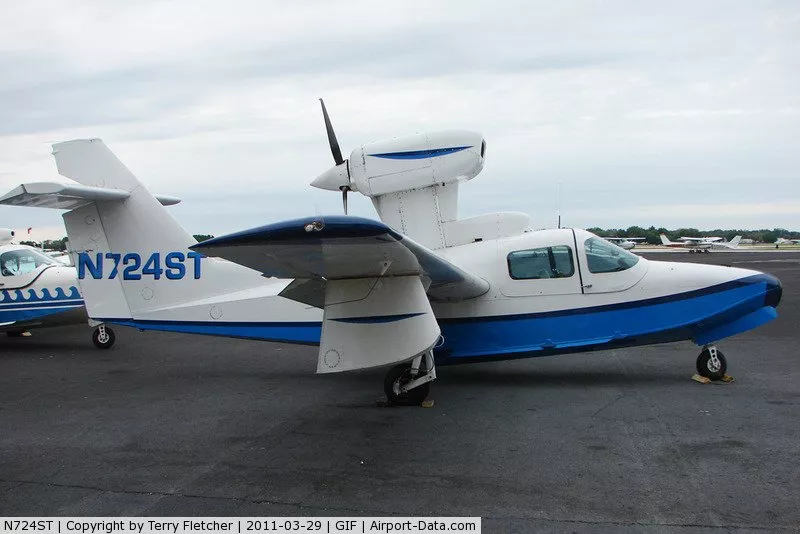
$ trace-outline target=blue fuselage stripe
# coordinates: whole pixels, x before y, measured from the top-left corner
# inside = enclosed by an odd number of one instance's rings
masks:
[[[31,303],[27,302],[15,303],[0,303],[0,311],[21,310],[52,307],[75,306],[83,306],[85,302],[81,299],[77,299],[75,300],[55,300]]]
[[[681,294],[614,305],[531,314],[461,318],[439,318],[444,343],[436,350],[437,362],[445,364],[555,354],[692,339],[698,342],[707,343],[746,331],[774,318],[774,309],[768,302],[770,292],[776,289],[776,279],[764,275],[757,275],[733,282]],[[309,344],[318,344],[321,336],[321,322],[285,322],[151,321],[126,318],[97,318],[108,322],[137,328]],[[373,318],[355,318],[359,321]]]

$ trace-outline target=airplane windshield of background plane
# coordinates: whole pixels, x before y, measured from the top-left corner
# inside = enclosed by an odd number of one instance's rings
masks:
[[[587,264],[588,268],[591,273],[601,273],[618,272],[626,270],[632,267],[639,261],[639,257],[605,240],[595,237],[591,237],[584,242],[587,259]]]
[[[35,270],[43,265],[54,265],[58,263],[49,257],[34,250],[28,249],[19,249],[10,251],[0,254],[0,271],[3,276],[13,276],[26,274]]]

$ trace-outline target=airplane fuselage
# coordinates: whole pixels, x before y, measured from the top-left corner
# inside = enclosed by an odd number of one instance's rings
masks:
[[[2,245],[0,249],[0,315],[0,331],[15,331],[33,328],[85,323],[87,319],[83,299],[80,294],[75,269],[46,258],[50,263],[33,266],[34,256],[38,257],[42,254],[29,247],[17,245]]]
[[[701,346],[755,327],[774,318],[782,287],[776,278],[751,270],[706,265],[652,261],[631,254],[583,230],[560,229],[529,232],[513,237],[478,242],[437,251],[443,258],[489,282],[489,291],[478,297],[458,302],[431,302],[443,336],[435,351],[437,363],[448,364],[539,356],[691,339]],[[202,262],[215,262],[217,267],[229,268],[242,287],[235,291],[142,313],[131,310],[132,317],[98,317],[94,319],[140,328],[308,344],[320,344],[322,310],[278,295],[292,280],[264,279],[259,273],[216,258],[203,258],[197,281],[189,275],[172,283],[189,284],[202,280]],[[385,320],[381,316],[360,318],[364,322]]]

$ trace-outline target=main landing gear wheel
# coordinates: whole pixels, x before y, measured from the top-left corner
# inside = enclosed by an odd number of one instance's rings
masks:
[[[713,346],[709,346],[704,348],[697,359],[696,366],[699,375],[714,380],[721,380],[725,375],[727,368],[727,363],[723,353]]]
[[[100,349],[109,349],[115,344],[115,334],[112,329],[104,325],[100,325],[93,331],[92,340],[95,346]]]
[[[422,356],[418,356],[410,363],[399,364],[391,368],[384,379],[384,391],[390,405],[403,406],[420,406],[426,399],[430,390],[430,382],[436,378],[435,365],[431,351]]]

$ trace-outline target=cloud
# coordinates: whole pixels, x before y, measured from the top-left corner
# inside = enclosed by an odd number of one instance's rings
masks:
[[[9,4],[0,25],[0,95],[0,188],[9,189],[20,182],[56,178],[48,144],[70,138],[101,137],[150,188],[186,199],[173,213],[194,232],[219,233],[314,211],[339,212],[339,195],[310,189],[307,184],[332,164],[316,99],[324,95],[345,153],[365,142],[423,130],[457,127],[484,132],[489,148],[485,172],[462,188],[461,210],[464,215],[501,210],[529,212],[540,226],[553,221],[555,191],[562,182],[564,215],[576,225],[665,224],[678,213],[684,226],[738,226],[744,212],[754,226],[799,227],[795,215],[763,206],[800,199],[798,151],[800,95],[800,8],[794,3],[673,2],[655,5],[629,1],[590,3],[440,1],[387,6],[359,0],[344,2],[106,2],[82,0],[65,9],[59,1]],[[3,209],[0,226],[60,225],[57,213]],[[369,202],[354,195],[353,208],[362,215],[375,216]],[[743,202],[763,207],[755,211],[722,209]],[[703,203],[708,209],[683,209],[689,199]]]

